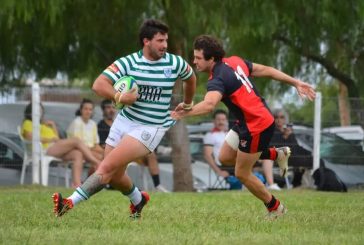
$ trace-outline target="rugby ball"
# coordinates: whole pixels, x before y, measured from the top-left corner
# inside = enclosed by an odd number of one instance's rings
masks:
[[[115,90],[121,93],[124,93],[129,91],[135,88],[135,92],[133,93],[137,94],[138,92],[138,87],[135,79],[131,76],[125,76],[121,78],[116,82],[115,82],[113,86]],[[115,102],[114,104],[115,108],[120,110],[127,106],[128,105],[120,104],[122,103],[117,103]]]

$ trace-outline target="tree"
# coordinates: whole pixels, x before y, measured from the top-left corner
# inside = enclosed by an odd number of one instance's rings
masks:
[[[0,50],[0,71],[1,85],[33,75],[37,78],[49,77],[53,78],[58,73],[66,74],[70,79],[77,78],[86,78],[91,82],[103,69],[117,58],[137,48],[137,31],[143,16],[143,9],[148,9],[149,1],[87,1],[83,0],[73,1],[69,0],[61,1],[54,0],[48,1],[18,1],[4,0],[0,13],[0,36],[2,43]]]

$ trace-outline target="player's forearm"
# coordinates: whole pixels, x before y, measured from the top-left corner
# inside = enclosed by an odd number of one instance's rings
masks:
[[[279,70],[272,67],[254,63],[253,66],[253,70],[251,74],[252,76],[259,77],[268,77],[274,80],[276,80],[281,82],[286,83],[293,86],[297,86],[297,85],[300,81],[294,78]]]
[[[289,85],[294,86],[296,86],[300,81],[279,70],[272,67],[265,67],[265,68],[262,72],[262,76],[265,77],[269,77],[274,80],[289,84]]]
[[[193,74],[190,79],[184,82],[184,98],[183,102],[186,104],[191,104],[193,100],[194,95],[196,90],[196,78],[194,74]]]
[[[194,106],[193,107],[191,111],[186,112],[185,116],[194,116],[207,114],[212,112],[214,109],[216,105],[213,102],[204,100],[205,101],[203,101],[199,103]]]
[[[112,85],[112,82],[103,75],[100,75],[95,81],[93,84],[92,89],[96,94],[102,97],[109,99],[114,100],[115,91]]]
[[[286,83],[292,86],[296,86],[300,81],[299,80],[292,77],[283,72],[271,67],[272,71],[271,70],[271,75],[270,77],[275,80],[285,83]]]

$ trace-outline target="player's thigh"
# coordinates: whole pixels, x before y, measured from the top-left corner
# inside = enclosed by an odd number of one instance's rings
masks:
[[[237,152],[238,151],[234,149],[225,141],[222,146],[219,153],[219,160],[223,166],[234,166],[236,161]]]
[[[109,152],[101,163],[97,171],[101,174],[112,174],[117,173],[119,169],[123,169],[132,161],[136,159],[144,156],[150,152],[148,148],[142,143],[138,140],[126,134],[121,140],[117,147],[116,147]]]
[[[239,137],[238,133],[233,130],[230,130],[226,136],[223,144],[220,150],[219,155],[219,159],[222,164],[226,166],[234,166],[236,161],[237,152],[239,141]]]

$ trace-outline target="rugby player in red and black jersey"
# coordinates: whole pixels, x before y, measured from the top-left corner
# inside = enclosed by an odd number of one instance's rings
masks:
[[[252,77],[267,77],[294,86],[301,97],[311,100],[315,98],[315,89],[310,85],[294,78],[274,68],[267,66],[250,62],[239,57],[235,56],[224,58],[225,52],[219,41],[213,37],[206,35],[202,35],[197,37],[194,43],[194,63],[198,71],[209,73],[210,75],[207,85],[207,92],[203,101],[193,106],[191,110],[186,110],[178,106],[172,114],[172,118],[179,119],[184,117],[204,114],[212,112],[217,104],[221,101],[227,106],[229,110],[238,120],[226,137],[219,156],[219,162],[228,164],[232,162],[232,157],[237,157],[233,161],[235,165],[235,174],[250,191],[258,198],[263,201],[268,210],[268,218],[273,219],[285,213],[286,209],[266,188],[258,178],[252,174],[252,170],[253,166],[258,159],[270,158],[274,155],[279,157],[280,151],[274,152],[268,146],[274,130],[274,118],[263,98],[259,94],[251,78]],[[281,151],[289,151],[289,147],[281,149]],[[289,152],[281,152],[286,156],[290,154]]]

